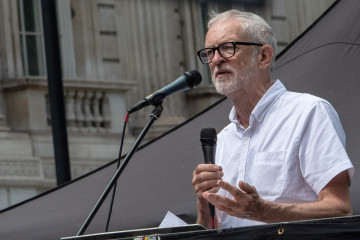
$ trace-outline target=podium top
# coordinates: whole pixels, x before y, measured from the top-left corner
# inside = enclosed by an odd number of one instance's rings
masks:
[[[145,240],[143,239],[152,240],[186,240],[208,240],[231,239],[276,239],[281,235],[287,239],[298,240],[309,240],[313,239],[326,240],[360,240],[360,215],[358,216],[352,216],[332,218],[319,219],[302,221],[288,222],[250,226],[235,228],[206,230],[202,225],[192,225],[168,228],[157,228],[139,229],[127,231],[112,232],[78,236],[62,238],[61,240]]]
[[[121,239],[143,239],[143,237],[148,236],[154,235],[155,236],[160,234],[181,233],[193,231],[197,231],[206,230],[204,226],[197,224],[190,224],[192,225],[187,225],[168,228],[149,228],[130,230],[110,232],[91,234],[87,235],[75,236],[61,238],[61,240],[100,240]],[[157,239],[156,237],[154,238],[147,238],[150,239]]]

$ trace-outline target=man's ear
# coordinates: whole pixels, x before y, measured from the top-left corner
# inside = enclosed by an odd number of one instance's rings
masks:
[[[259,68],[263,70],[270,68],[271,62],[274,56],[274,52],[273,48],[269,45],[263,45],[260,50],[261,56]]]

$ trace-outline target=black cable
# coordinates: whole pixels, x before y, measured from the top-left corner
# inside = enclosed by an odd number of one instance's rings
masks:
[[[122,151],[123,145],[125,133],[126,128],[129,117],[129,114],[126,114],[126,116],[124,122],[122,134],[120,146],[117,162],[117,169],[119,168],[120,164],[121,160],[120,162]],[[108,232],[108,230],[110,222],[115,196],[117,185],[117,181],[114,185],[113,190],[111,201],[109,209],[109,211],[106,225],[105,232]]]

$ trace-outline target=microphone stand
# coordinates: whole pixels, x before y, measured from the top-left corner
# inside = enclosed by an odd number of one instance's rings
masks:
[[[148,131],[152,125],[161,115],[163,109],[162,105],[162,101],[156,105],[154,109],[150,115],[150,119],[149,121],[142,131],[134,144],[126,156],[122,163],[105,189],[103,193],[99,199],[89,215],[83,224],[76,236],[83,235],[89,225],[108,195],[116,182],[128,163],[135,152]]]

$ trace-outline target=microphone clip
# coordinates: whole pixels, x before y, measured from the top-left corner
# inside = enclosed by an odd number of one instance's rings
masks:
[[[161,102],[156,104],[155,107],[150,115],[151,118],[155,118],[156,121],[159,117],[160,119],[161,114],[163,110],[162,104],[162,100]]]

